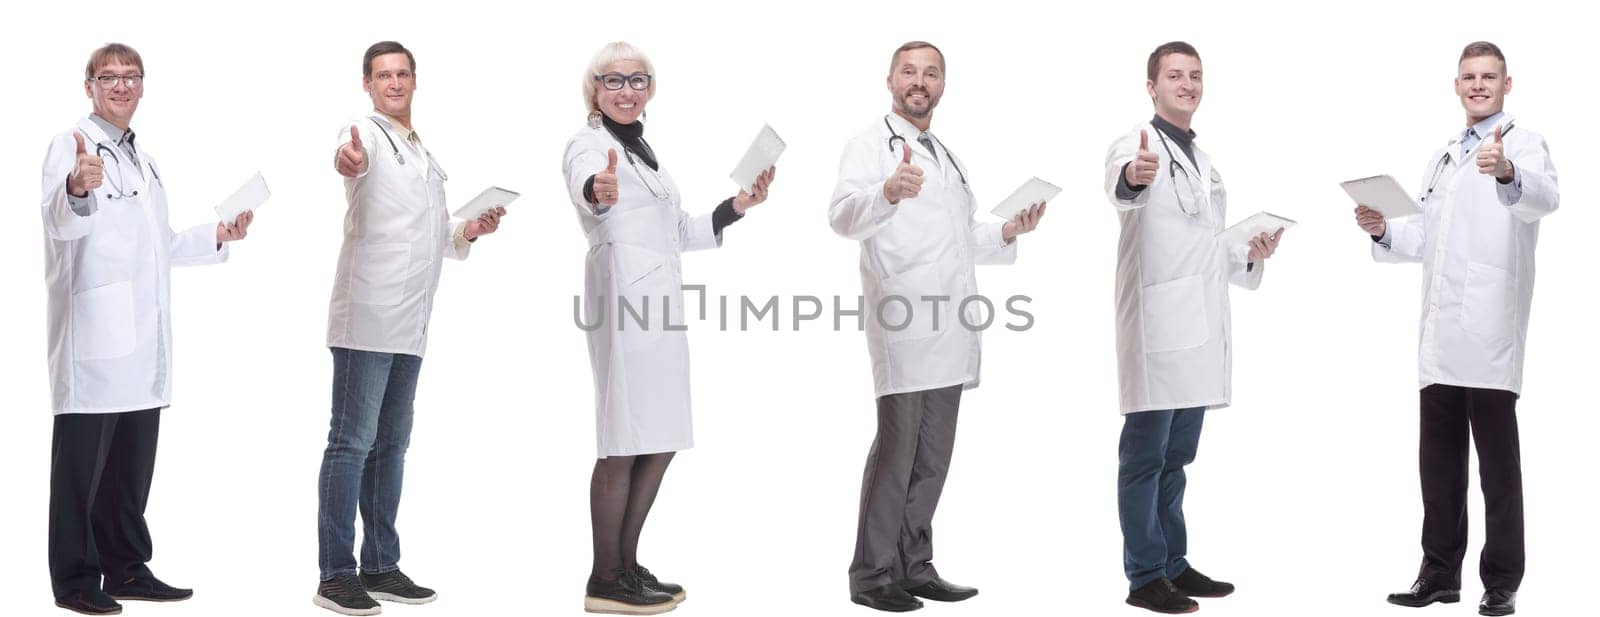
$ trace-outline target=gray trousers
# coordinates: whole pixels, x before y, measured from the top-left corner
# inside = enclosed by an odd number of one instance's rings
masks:
[[[849,572],[850,587],[852,594],[893,583],[912,588],[937,577],[932,560],[932,521],[947,474],[953,449],[962,386],[958,385],[939,389],[888,395],[877,398],[877,433],[866,462],[861,491],[856,548]]]

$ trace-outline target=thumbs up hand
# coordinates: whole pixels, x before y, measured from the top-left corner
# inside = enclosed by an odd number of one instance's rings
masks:
[[[357,127],[352,125],[350,129],[351,140],[342,145],[336,154],[336,168],[340,175],[350,178],[355,178],[366,169],[366,154]]]
[[[1130,187],[1145,187],[1154,183],[1159,165],[1159,156],[1150,151],[1148,143],[1148,133],[1141,129],[1140,144],[1135,159],[1124,167],[1124,173],[1125,179]]]
[[[101,157],[88,154],[85,142],[81,134],[74,132],[73,137],[76,143],[76,156],[74,166],[67,179],[67,189],[70,194],[76,197],[83,198],[88,196],[89,192],[100,187],[103,181],[103,161]]]
[[[592,195],[598,205],[613,206],[617,204],[618,196],[618,181],[616,173],[618,160],[618,154],[615,149],[608,149],[608,162],[606,168],[593,176]]]
[[[912,164],[912,152],[909,144],[902,142],[902,158],[894,173],[885,181],[883,191],[885,198],[892,204],[897,205],[902,199],[918,197],[924,179],[924,173],[921,168]]]
[[[1496,126],[1493,142],[1485,143],[1478,149],[1477,162],[1480,173],[1493,176],[1502,182],[1510,182],[1514,177],[1514,169],[1510,160],[1504,157],[1503,132],[1501,126]]]

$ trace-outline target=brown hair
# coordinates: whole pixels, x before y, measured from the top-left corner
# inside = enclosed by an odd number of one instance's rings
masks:
[[[379,56],[395,53],[404,53],[407,58],[412,72],[416,73],[416,65],[412,52],[396,41],[381,41],[369,47],[363,56],[363,76],[370,79],[372,75],[372,61]]]
[[[135,65],[139,68],[140,73],[144,73],[144,68],[140,54],[132,48],[124,44],[118,43],[108,43],[92,52],[85,69],[85,80],[94,79],[96,70],[107,64],[118,62]]]
[[[1147,79],[1152,82],[1156,80],[1162,58],[1168,55],[1177,54],[1187,55],[1199,60],[1200,56],[1195,48],[1186,42],[1174,41],[1159,45],[1150,55],[1147,62]]]
[[[917,49],[932,49],[939,55],[940,67],[941,72],[945,72],[945,59],[941,50],[931,43],[924,41],[910,41],[900,46],[894,53],[891,58],[890,74],[894,74],[901,53]]]
[[[1502,64],[1502,72],[1506,64],[1506,59],[1499,47],[1491,42],[1483,41],[1478,41],[1469,44],[1464,48],[1458,61],[1458,64],[1468,59],[1478,57],[1491,56],[1497,58]]]

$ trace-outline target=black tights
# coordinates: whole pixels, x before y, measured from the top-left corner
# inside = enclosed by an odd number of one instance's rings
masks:
[[[597,459],[591,482],[591,519],[593,534],[593,555],[592,575],[607,580],[615,579],[617,569],[633,569],[637,564],[637,552],[639,539],[645,519],[656,497],[666,470],[676,452],[631,456],[616,456]]]

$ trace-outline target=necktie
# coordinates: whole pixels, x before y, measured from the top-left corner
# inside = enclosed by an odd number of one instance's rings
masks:
[[[936,163],[938,162],[939,158],[932,141],[930,133],[923,132],[918,136],[917,141],[926,148]]]

